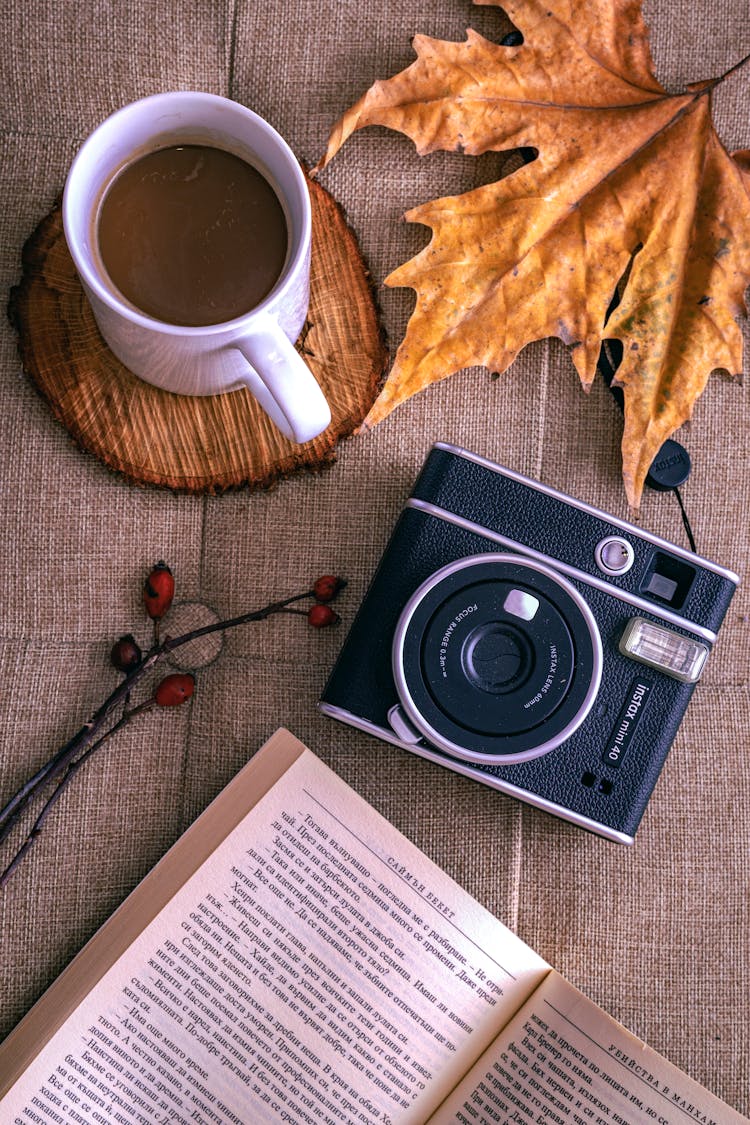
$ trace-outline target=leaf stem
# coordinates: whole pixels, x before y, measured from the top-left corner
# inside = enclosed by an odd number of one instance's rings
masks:
[[[731,67],[721,75],[712,80],[709,84],[710,88],[713,89],[742,68],[750,62],[750,53]]]

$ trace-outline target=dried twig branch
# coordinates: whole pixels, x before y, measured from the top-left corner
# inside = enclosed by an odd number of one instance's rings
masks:
[[[337,616],[325,603],[332,599],[346,584],[342,579],[326,576],[317,581],[311,589],[271,603],[257,610],[195,628],[179,636],[160,639],[159,622],[171,603],[171,594],[159,616],[148,610],[154,621],[154,642],[150,650],[127,671],[123,680],[108,696],[77,733],[19,788],[0,811],[0,844],[6,839],[20,821],[30,801],[55,781],[59,783],[47,800],[19,849],[0,877],[1,890],[36,840],[50,813],[70,781],[95,751],[138,715],[156,705],[175,705],[192,695],[192,684],[188,693],[164,702],[156,696],[128,710],[128,703],[133,690],[149,672],[175,650],[205,635],[264,620],[275,614],[294,612],[306,616],[310,623],[318,627],[335,623]],[[314,603],[308,612],[289,609],[296,603],[314,598]],[[109,729],[105,728],[121,704],[123,708],[121,716]],[[186,677],[167,677],[176,680]]]
[[[155,705],[153,699],[123,714],[117,723],[94,743],[81,753],[80,757],[70,763],[30,829],[25,839],[7,867],[0,875],[0,892],[27,853],[36,841],[48,816],[64,792],[71,780],[92,754],[138,714],[143,713]]]

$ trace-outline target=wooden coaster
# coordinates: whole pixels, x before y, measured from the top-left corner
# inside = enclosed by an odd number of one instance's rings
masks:
[[[35,230],[24,248],[22,281],[11,291],[9,314],[17,329],[23,368],[77,444],[132,482],[194,493],[216,493],[240,486],[265,487],[299,469],[316,469],[333,463],[338,440],[351,434],[364,418],[377,393],[388,359],[367,271],[354,236],[337,202],[313,179],[308,176],[313,218],[311,297],[308,319],[297,346],[322,388],[331,408],[332,422],[322,435],[301,446],[284,439],[247,390],[206,397],[177,396],[154,387],[133,376],[113,355],[101,338],[65,242],[59,202]]]

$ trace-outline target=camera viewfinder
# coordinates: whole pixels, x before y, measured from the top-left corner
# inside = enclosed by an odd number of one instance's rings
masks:
[[[696,573],[695,569],[687,563],[659,551],[655,551],[651,558],[640,588],[641,592],[657,601],[677,609],[683,606],[691,589]]]

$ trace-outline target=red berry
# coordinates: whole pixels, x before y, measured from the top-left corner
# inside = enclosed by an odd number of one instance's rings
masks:
[[[152,619],[159,619],[163,617],[170,607],[173,599],[175,586],[171,569],[161,560],[155,566],[149,574],[144,585],[143,594],[143,600],[147,612]]]
[[[313,592],[316,599],[320,602],[328,602],[334,599],[338,593],[346,584],[344,580],[338,576],[328,575],[318,577],[313,586]]]
[[[336,624],[340,618],[330,606],[322,604],[315,604],[308,610],[308,621],[310,625],[316,628],[324,628]]]
[[[173,707],[178,706],[185,702],[193,695],[195,684],[195,678],[190,673],[175,673],[167,676],[158,685],[155,695],[156,703],[162,707]]]
[[[142,653],[140,648],[132,635],[128,634],[120,638],[113,646],[110,653],[110,659],[113,666],[123,673],[129,672],[139,664],[142,658]]]

